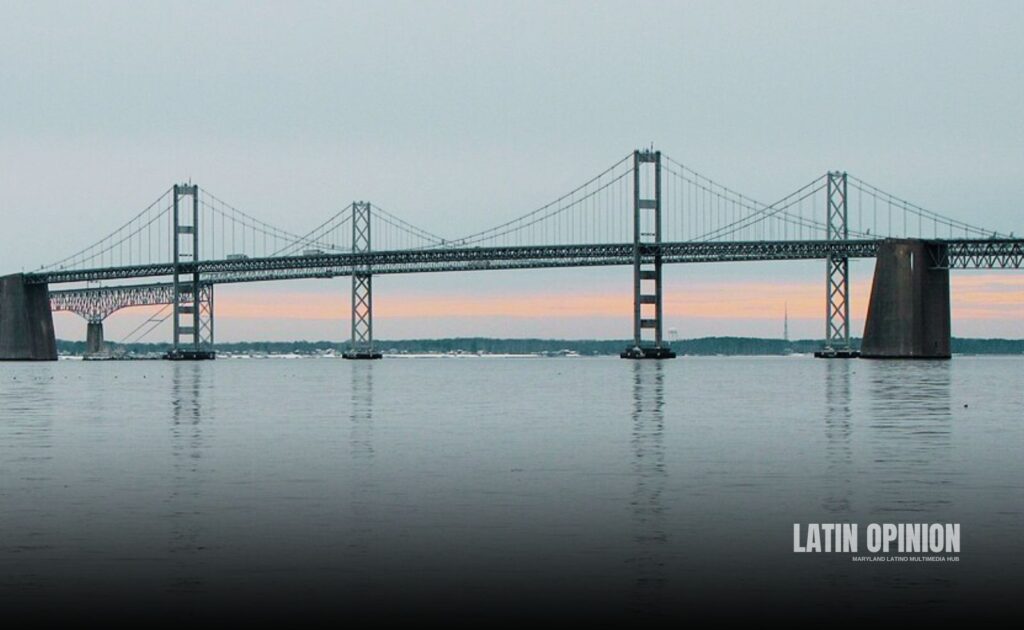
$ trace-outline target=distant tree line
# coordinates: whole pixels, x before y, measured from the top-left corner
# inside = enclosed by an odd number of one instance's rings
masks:
[[[374,344],[384,352],[419,354],[456,352],[502,354],[529,354],[573,352],[583,355],[616,355],[632,342],[624,340],[503,339],[479,337],[401,340],[380,340]],[[787,341],[780,339],[742,337],[706,337],[675,341],[671,345],[679,354],[700,355],[781,355],[793,353],[811,353],[820,348],[822,340],[812,339]],[[216,349],[222,352],[268,354],[314,354],[332,350],[339,353],[347,349],[347,342],[318,341],[293,341],[289,342],[252,341],[216,344]],[[988,339],[952,338],[952,352],[956,354],[1024,354],[1024,339]],[[135,343],[125,344],[107,343],[115,351],[141,355],[163,353],[171,347],[169,343]],[[85,341],[57,340],[58,352],[67,355],[81,355],[85,350]],[[852,339],[852,346],[859,348],[861,339]]]

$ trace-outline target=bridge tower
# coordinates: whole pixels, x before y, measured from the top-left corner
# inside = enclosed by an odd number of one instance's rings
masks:
[[[633,344],[620,354],[620,358],[637,359],[658,359],[675,358],[675,354],[663,339],[661,223],[661,152],[652,150],[636,150],[633,155],[633,224],[634,228],[633,251],[634,285]]]
[[[349,350],[342,354],[345,359],[369,360],[382,358],[382,354],[373,348],[372,303],[372,270],[369,264],[352,266],[352,277],[351,336]],[[369,202],[360,201],[352,203],[352,250],[354,254],[367,253],[371,252],[371,206]]]
[[[172,318],[173,326],[172,349],[163,357],[172,360],[203,360],[216,358],[213,349],[213,300],[212,285],[202,288],[197,265],[199,252],[199,190],[196,184],[175,184],[173,188],[173,225],[172,229],[173,251],[173,289]],[[192,213],[182,207],[182,197],[192,197]],[[186,272],[191,266],[191,273]]]
[[[847,256],[835,254],[830,248],[826,262],[826,333],[822,350],[815,353],[816,358],[856,358],[860,353],[851,348],[849,325],[849,260]],[[827,199],[826,203],[827,219],[827,242],[848,240],[847,203],[847,176],[846,172],[830,171],[827,175]]]

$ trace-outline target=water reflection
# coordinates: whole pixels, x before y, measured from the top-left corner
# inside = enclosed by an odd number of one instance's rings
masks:
[[[950,471],[952,415],[950,397],[951,377],[949,361],[882,361],[870,363],[871,418],[868,435],[874,473],[877,477],[874,513],[895,513],[894,518],[926,519],[920,514],[947,510],[950,496],[949,486],[955,481]]]
[[[48,461],[50,457],[43,449],[51,448],[54,415],[57,411],[54,401],[54,369],[48,364],[33,365],[30,370],[17,369],[19,365],[15,364],[15,369],[4,370],[0,387],[0,402],[3,412],[3,421],[0,425],[0,436],[4,437],[0,443],[7,455],[2,460],[5,464],[32,461]]]
[[[169,592],[186,593],[202,592],[205,584],[201,553],[205,550],[203,525],[207,517],[201,509],[204,480],[208,477],[200,469],[204,440],[202,421],[203,413],[202,387],[203,367],[199,362],[174,362],[172,370],[170,405],[171,417],[170,431],[171,461],[171,477],[167,502],[169,531],[168,554],[172,561],[173,571],[167,588]]]
[[[138,602],[155,591],[183,610],[231,592],[262,598],[282,591],[338,602],[380,602],[384,611],[413,591],[463,594],[470,604],[493,583],[517,595],[550,587],[535,575],[572,576],[574,596],[600,598],[609,606],[645,613],[720,606],[759,599],[778,611],[792,602],[906,603],[907,612],[1012,588],[1001,576],[1020,568],[1020,488],[1015,446],[1021,439],[1021,359],[957,359],[953,363],[736,359],[655,362],[478,360],[381,362],[245,361],[199,364],[156,362],[0,366],[0,464],[1,600],[53,604],[54,589],[82,585],[90,604]],[[788,550],[792,522],[964,522],[964,563],[944,567],[853,563],[844,554],[798,555]],[[484,366],[504,385],[485,392],[439,393],[442,384],[473,382]],[[586,378],[549,378],[561,369],[584,371]],[[105,416],[91,406],[95,390],[104,392]],[[495,580],[460,581],[462,575]],[[523,469],[511,474],[504,461]]]
[[[826,411],[824,420],[825,428],[826,474],[828,481],[826,488],[827,493],[822,502],[822,507],[837,518],[833,522],[847,521],[850,513],[853,493],[853,452],[851,442],[852,433],[851,416],[851,375],[854,362],[846,360],[831,360],[826,362],[825,397]]]
[[[42,586],[34,561],[53,552],[61,536],[61,524],[50,506],[55,497],[62,497],[55,471],[54,442],[54,422],[61,411],[55,401],[54,368],[49,364],[0,364],[0,410],[0,498],[3,508],[0,512],[0,550],[3,554],[4,571],[0,573],[0,601],[6,601],[5,593],[9,587],[20,597]]]
[[[633,361],[632,365],[633,373],[633,395],[631,447],[632,453],[631,467],[635,481],[630,503],[634,532],[634,583],[635,606],[638,612],[651,612],[666,609],[667,573],[665,552],[668,541],[666,512],[664,496],[667,480],[664,439],[664,365],[659,361]]]
[[[380,582],[378,564],[374,560],[373,548],[379,537],[377,530],[380,523],[376,513],[379,497],[378,485],[374,471],[374,361],[351,361],[349,431],[349,452],[352,465],[351,486],[351,502],[349,506],[345,532],[347,564],[359,569],[350,574],[351,581],[348,586],[352,596],[358,599],[371,597]]]
[[[870,412],[866,434],[871,470],[861,481],[871,499],[868,509],[874,520],[885,522],[960,522],[964,515],[952,506],[952,498],[957,496],[955,478],[959,474],[951,439],[952,417],[950,405],[951,365],[949,361],[873,361],[868,363]],[[957,574],[940,572],[917,574],[876,571],[870,589],[879,592],[927,593],[933,601],[947,601],[956,586]],[[896,597],[890,604],[894,611],[905,604]]]
[[[372,461],[374,453],[373,436],[373,361],[355,362],[351,374],[350,447],[353,460],[360,461]]]

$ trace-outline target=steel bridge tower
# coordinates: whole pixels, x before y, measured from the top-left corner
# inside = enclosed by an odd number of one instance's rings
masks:
[[[372,307],[372,270],[370,265],[353,265],[352,274],[351,338],[349,350],[342,355],[347,359],[380,359],[383,355],[374,349],[373,342]],[[352,251],[355,254],[371,252],[371,203],[361,201],[352,203]]]
[[[172,305],[173,339],[172,349],[164,356],[168,360],[203,360],[216,358],[213,348],[213,285],[201,286],[199,272],[195,265],[199,255],[199,190],[196,184],[175,184],[173,188],[173,224],[172,229],[173,251],[173,301]],[[192,212],[183,211],[181,197],[192,196]],[[192,266],[192,273],[186,273],[186,266]]]
[[[837,254],[829,247],[826,263],[826,332],[823,349],[815,353],[816,358],[853,358],[859,356],[859,352],[852,349],[850,343],[849,298],[849,256]],[[846,172],[830,171],[827,175],[827,242],[848,240],[847,201],[847,176]]]
[[[620,354],[620,358],[637,359],[658,359],[675,358],[675,354],[663,339],[661,222],[661,152],[652,150],[636,150],[633,156],[633,225],[634,229],[633,250],[634,283],[633,344]],[[648,335],[647,331],[653,331],[653,339]]]

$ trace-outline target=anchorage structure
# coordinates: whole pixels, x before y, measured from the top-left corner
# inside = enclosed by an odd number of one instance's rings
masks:
[[[814,353],[817,358],[853,358],[859,356],[859,352],[851,348],[849,326],[849,256],[829,250],[826,262],[826,331],[823,350]],[[847,205],[847,173],[829,171],[827,175],[827,231],[826,238],[829,243],[848,240]]]
[[[373,342],[372,309],[372,270],[369,264],[354,265],[351,272],[352,280],[351,332],[350,349],[342,355],[348,359],[380,359],[383,355],[374,349]],[[352,254],[370,253],[371,248],[371,204],[367,202],[353,202],[352,207]]]
[[[661,234],[661,151],[634,151],[633,185],[634,227],[633,250],[634,284],[633,344],[620,354],[620,358],[637,359],[658,359],[675,358],[675,354],[663,340],[662,313],[662,263]],[[653,339],[648,335],[644,331],[653,331]]]
[[[213,296],[212,287],[207,291],[202,290],[199,271],[195,264],[199,257],[199,197],[198,186],[193,184],[173,186],[173,288],[172,319],[173,323],[172,348],[164,357],[171,360],[202,360],[215,358],[213,347]],[[182,212],[181,199],[185,196],[192,196],[192,213]],[[193,273],[184,273],[185,262],[190,263]],[[183,343],[182,338],[187,338],[187,343]]]

